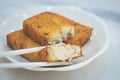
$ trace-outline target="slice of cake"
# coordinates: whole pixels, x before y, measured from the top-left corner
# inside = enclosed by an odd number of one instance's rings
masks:
[[[61,61],[69,61],[73,59],[81,56],[82,54],[82,49],[78,46],[68,44],[64,44],[60,45],[54,44],[55,45],[46,46],[45,48],[38,52],[33,52],[33,53],[21,55],[28,60],[33,62],[44,61],[48,62]],[[40,46],[40,45],[32,40],[27,36],[24,34],[22,30],[18,30],[20,31],[16,31],[11,33],[7,35],[7,43],[10,48],[15,50],[20,49],[31,48]]]
[[[44,12],[40,14],[39,14],[27,19],[23,22],[23,29],[24,33],[30,37],[32,39],[37,42],[41,45],[53,44],[63,42],[65,39],[66,41],[68,37],[73,37],[74,35],[74,21],[73,21],[62,16],[55,13],[49,12]]]
[[[18,30],[20,31],[16,31],[11,33],[7,35],[7,43],[10,48],[15,50],[20,49],[31,48],[35,47],[39,47],[40,45],[35,42],[29,38],[29,37],[24,34],[22,30]],[[38,52],[33,52],[35,53],[27,54],[22,55],[23,57],[30,61],[34,61],[35,62],[40,61],[40,59],[38,55]]]

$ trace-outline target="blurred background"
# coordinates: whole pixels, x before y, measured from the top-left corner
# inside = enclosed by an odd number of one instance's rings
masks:
[[[73,80],[113,80],[120,80],[120,35],[120,0],[0,0],[0,24],[5,20],[11,16],[12,16],[20,11],[21,11],[24,9],[34,5],[45,5],[49,6],[56,5],[61,5],[59,6],[65,5],[74,6],[82,9],[86,11],[90,12],[94,14],[104,21],[104,22],[109,33],[110,44],[108,50],[101,56],[88,65],[80,69],[72,71],[64,72],[35,72],[22,69],[0,69],[0,80],[43,80],[68,80],[66,79]]]
[[[14,14],[23,9],[31,6],[32,5],[66,5],[75,6],[91,12],[96,14],[96,15],[112,19],[119,21],[120,21],[120,7],[119,9],[120,5],[119,7],[120,3],[120,0],[10,0],[12,1],[6,0],[0,0],[0,11],[1,9],[0,14],[2,19],[3,16],[3,18],[5,17],[4,14],[7,17]]]

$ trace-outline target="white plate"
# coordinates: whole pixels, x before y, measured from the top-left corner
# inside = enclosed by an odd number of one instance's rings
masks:
[[[107,49],[109,40],[108,37],[107,32],[105,28],[105,25],[95,16],[78,8],[67,6],[31,6],[33,7],[28,8],[21,12],[13,16],[2,23],[0,27],[0,51],[6,51],[10,50],[6,43],[6,35],[11,32],[21,29],[22,29],[22,25],[23,21],[24,20],[32,16],[40,13],[46,11],[51,11],[62,15],[82,24],[89,26],[93,28],[93,33],[90,41],[83,47],[83,51],[84,57],[79,58],[74,60],[74,64],[73,64],[69,66],[55,67],[36,67],[32,68],[30,67],[25,69],[37,71],[64,71],[77,69],[82,67],[86,65],[102,54]],[[19,62],[26,61],[25,59],[19,56],[16,56],[12,57],[8,57],[8,59],[12,62]]]

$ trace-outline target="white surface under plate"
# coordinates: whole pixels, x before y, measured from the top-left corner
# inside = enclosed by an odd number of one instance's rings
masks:
[[[7,46],[6,41],[6,35],[10,33],[11,32],[22,29],[22,24],[24,20],[34,15],[38,14],[42,12],[49,11],[57,13],[62,15],[82,24],[89,26],[93,28],[93,33],[91,38],[87,44],[83,47],[83,53],[84,57],[81,57],[74,60],[72,65],[67,66],[53,67],[29,67],[24,69],[26,69],[36,71],[63,71],[74,70],[82,67],[86,65],[102,54],[107,49],[109,41],[106,29],[105,30],[105,25],[95,16],[89,13],[77,8],[68,6],[33,6],[29,8],[28,8],[21,12],[11,17],[5,21],[0,25],[0,52],[12,50]],[[12,62],[21,62],[26,61],[25,59],[19,56],[15,56],[13,57],[6,57]]]

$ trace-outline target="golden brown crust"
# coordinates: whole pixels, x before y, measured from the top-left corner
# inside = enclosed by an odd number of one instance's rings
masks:
[[[39,51],[38,55],[39,53],[38,57],[39,56],[41,62],[51,62],[52,61],[48,55],[47,48],[48,50],[48,46],[46,47],[40,51]]]
[[[51,39],[51,35],[52,36],[58,32],[60,31],[60,27],[65,27],[70,26],[74,24],[74,21],[68,19],[60,15],[50,12],[45,12],[40,14],[39,14],[30,18],[29,18],[23,22],[23,27],[24,33],[30,37],[35,41],[42,45],[47,45],[49,40]]]
[[[20,30],[15,32],[14,32],[7,35],[7,43],[9,47],[16,50],[17,49],[22,49],[36,47],[41,46],[35,42],[29,38],[29,37],[24,34],[22,30]],[[89,39],[91,35],[92,31],[92,29],[88,27],[78,24],[76,24],[75,29],[75,37],[72,37],[67,40],[66,43],[70,43],[74,45],[78,45],[81,46],[79,45],[83,46]],[[51,62],[51,60],[47,55],[47,51],[46,53],[47,48],[46,46],[46,48],[42,50],[39,52],[35,52],[31,54],[29,54],[21,55],[30,61],[36,61],[34,62],[40,61],[44,61]],[[82,55],[82,51],[80,54]]]
[[[14,50],[20,49],[31,48],[41,46],[35,42],[29,38],[29,37],[24,34],[22,30],[18,30],[20,31],[16,31],[11,33],[7,35],[7,43],[10,48]],[[45,48],[38,52],[34,52],[29,54],[20,55],[23,57],[32,62],[52,62],[52,58],[51,60],[50,58],[47,54],[47,51],[48,47],[45,47]]]
[[[75,31],[73,32],[75,32],[75,36],[74,37],[70,37],[64,42],[67,43],[80,46],[84,46],[89,40],[92,34],[92,28],[88,27],[84,25],[82,25],[78,23],[76,23],[74,29],[75,27]]]
[[[24,35],[22,30],[18,30],[20,31],[16,31],[7,35],[7,43],[10,48],[15,50],[20,49],[22,49],[35,47],[41,46],[40,45],[36,43],[28,37],[25,35]],[[33,52],[35,53],[27,54],[22,55],[22,56],[30,61],[35,61],[36,62],[40,60],[38,54],[38,52]]]
[[[18,30],[20,31],[16,31],[7,35],[7,43],[10,48],[15,50],[20,49],[31,48],[41,46],[35,42],[29,38],[29,37],[24,34],[22,30]],[[53,62],[53,61],[50,56],[49,56],[47,51],[48,47],[49,46],[46,47],[40,51],[39,52],[35,52],[28,54],[21,55],[23,56],[23,57],[30,61],[35,62]],[[81,56],[82,54],[82,50],[81,48],[80,56],[79,56],[73,58],[77,58]],[[57,60],[59,61],[55,61],[57,62],[61,62],[63,60]]]
[[[52,35],[56,33],[58,30],[59,32],[59,27],[62,26],[69,26],[74,25],[75,31],[74,30],[75,34],[75,36],[74,37],[70,37],[64,42],[68,44],[71,44],[81,46],[85,45],[89,40],[92,34],[92,28],[88,27],[84,25],[78,24],[80,23],[75,23],[75,22],[64,17],[50,12],[44,12],[46,13],[42,13],[38,15],[32,17],[24,21],[23,26],[24,29],[22,30],[16,31],[7,35],[7,43],[9,47],[15,50],[17,49],[21,49],[37,47],[41,45],[47,45],[48,43],[48,41]],[[49,47],[45,47],[44,49],[38,52],[36,52],[29,54],[27,54],[21,55],[27,59],[27,60],[36,62],[40,61],[44,61],[51,62],[52,60],[47,54],[47,48]],[[82,54],[82,52],[80,52],[80,56],[78,56],[79,58]],[[78,57],[73,57],[76,58]],[[51,28],[52,27],[54,28]],[[37,42],[39,43],[36,43]]]

